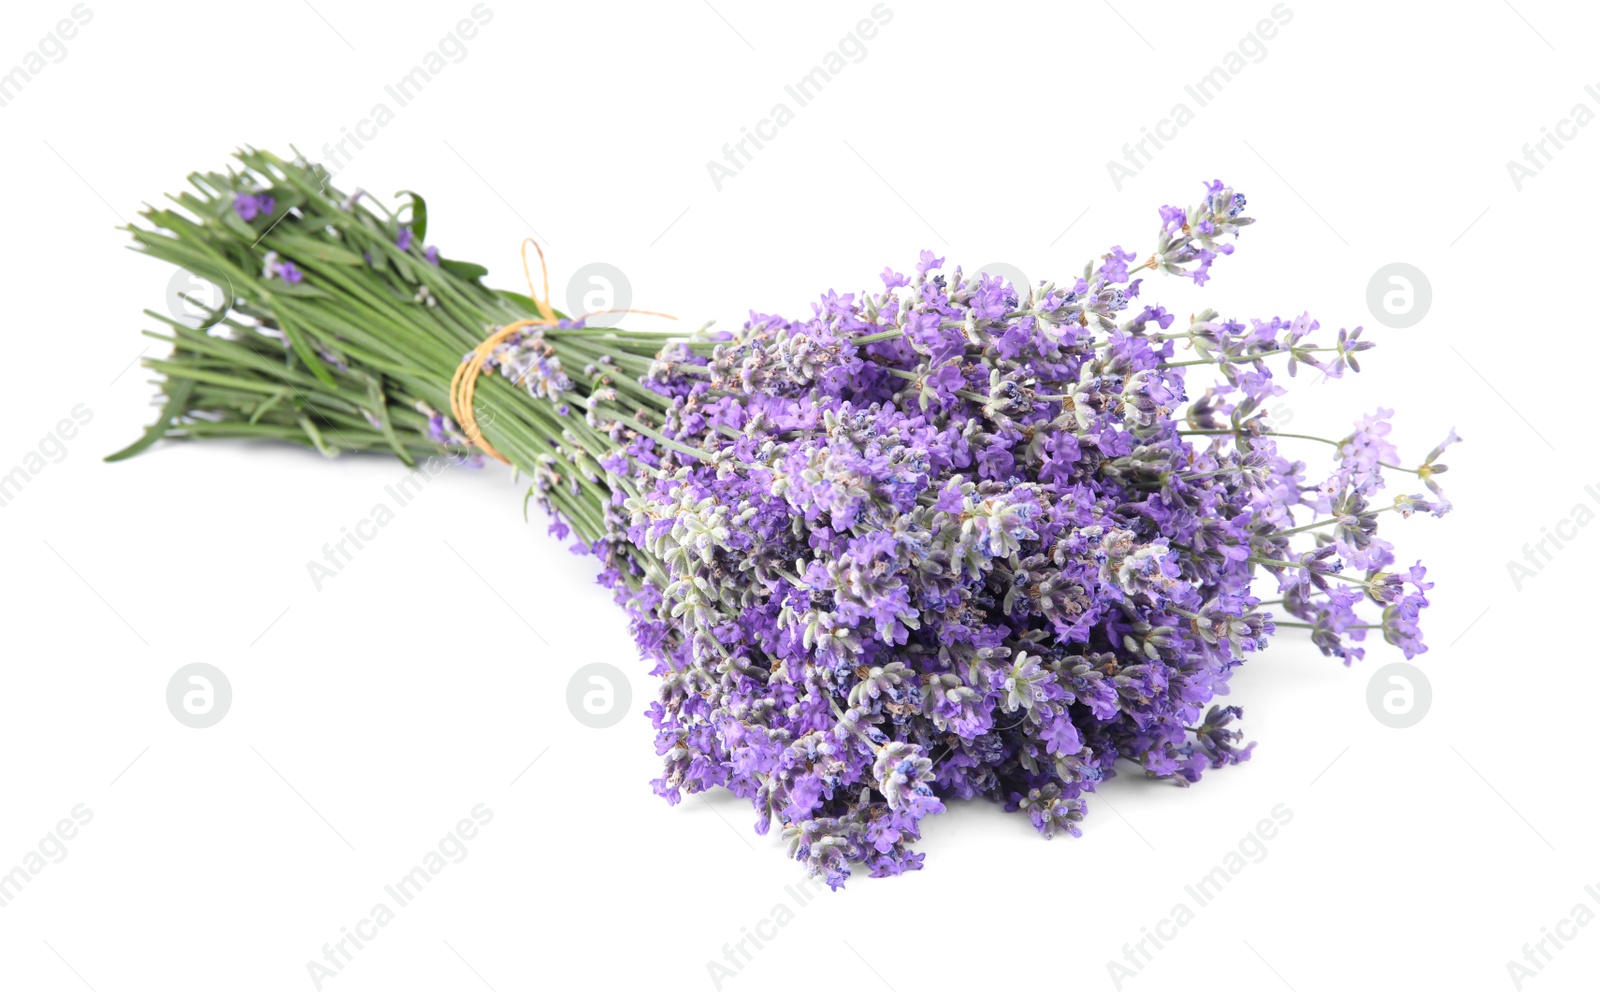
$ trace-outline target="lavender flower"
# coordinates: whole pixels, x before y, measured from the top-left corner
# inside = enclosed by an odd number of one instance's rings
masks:
[[[607,466],[627,495],[594,549],[664,687],[652,714],[669,748],[659,793],[727,787],[784,823],[794,854],[837,885],[858,861],[885,875],[921,865],[907,845],[942,797],[992,797],[1028,814],[1043,834],[1078,833],[1087,794],[1125,763],[1186,786],[1208,769],[1247,760],[1236,707],[1210,706],[1240,662],[1284,626],[1306,626],[1323,651],[1353,662],[1372,627],[1409,654],[1424,650],[1416,618],[1427,602],[1420,570],[1398,575],[1367,502],[1396,462],[1385,409],[1332,445],[1338,462],[1328,487],[1310,485],[1262,418],[1261,402],[1282,392],[1268,362],[1279,354],[1339,375],[1369,343],[1344,331],[1328,350],[1310,343],[1311,317],[1234,322],[1207,312],[1181,330],[1162,308],[1130,305],[1133,254],[1116,247],[1089,278],[1022,292],[990,277],[969,278],[926,251],[910,278],[886,268],[878,295],[825,295],[805,321],[760,314],[703,350],[662,352],[641,385],[674,399],[654,437],[591,404],[588,421],[623,447]],[[1157,249],[1142,266],[1204,281],[1244,225],[1243,197],[1215,182],[1198,208],[1163,208]],[[1288,623],[1257,607],[1261,569],[1276,577]],[[1191,404],[1183,365],[1210,364],[1222,379]],[[1358,614],[1364,588],[1382,612],[1372,622]],[[1201,356],[1201,363],[1177,360],[1179,344]],[[1406,507],[1438,508],[1423,497],[1404,497]],[[528,388],[543,396],[548,368]]]
[[[303,281],[304,273],[291,261],[282,259],[276,251],[270,251],[264,256],[262,271],[262,276],[268,279],[277,278],[289,284],[295,284]]]
[[[243,220],[247,222],[255,220],[258,216],[269,215],[274,211],[276,203],[275,198],[269,194],[263,193],[238,193],[234,199],[233,208],[236,214]]]

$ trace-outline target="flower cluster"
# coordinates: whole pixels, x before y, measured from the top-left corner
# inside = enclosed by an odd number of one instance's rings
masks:
[[[594,550],[661,687],[650,710],[666,772],[653,785],[667,800],[721,786],[752,802],[760,833],[779,823],[794,856],[838,886],[858,863],[878,877],[920,867],[919,823],[950,800],[984,797],[1025,812],[1044,835],[1078,834],[1087,795],[1125,763],[1182,785],[1249,756],[1232,706],[1215,705],[1235,667],[1281,626],[1306,627],[1323,652],[1353,662],[1373,629],[1411,656],[1424,650],[1416,620],[1431,586],[1421,565],[1398,566],[1372,500],[1397,462],[1385,409],[1359,420],[1349,437],[1329,440],[1336,462],[1326,479],[1308,478],[1308,464],[1282,451],[1262,404],[1281,392],[1272,359],[1339,377],[1370,344],[1343,330],[1328,348],[1306,340],[1319,326],[1307,316],[1238,322],[1205,310],[1186,325],[1140,298],[1142,269],[1183,275],[1202,285],[1246,219],[1242,195],[1213,182],[1196,208],[1162,207],[1157,249],[1139,266],[1119,246],[1071,282],[1018,288],[990,275],[969,276],[924,251],[912,277],[886,269],[881,293],[825,294],[805,320],[754,313],[737,333],[709,334],[662,349],[637,384],[672,401],[653,430],[627,399],[596,392],[583,421],[623,446],[599,460],[611,497]],[[1417,471],[1436,496],[1399,496],[1392,509],[1445,512],[1433,478],[1440,446]],[[546,398],[565,372],[539,365],[528,388]],[[1196,396],[1184,373],[1198,364],[1220,375]],[[1276,580],[1270,602],[1256,580]]]
[[[416,240],[416,235],[411,224],[399,228],[395,241],[396,247],[402,252],[409,252]],[[426,246],[423,250],[424,259],[429,263],[436,266],[440,264],[440,256],[438,248],[434,246]]]
[[[262,268],[262,276],[267,279],[278,278],[286,283],[293,284],[301,282],[304,276],[302,272],[294,262],[281,258],[277,252],[269,251],[265,256]]]
[[[253,193],[238,193],[234,200],[233,208],[238,217],[247,223],[253,221],[259,216],[268,216],[274,212],[276,205],[276,200],[271,194],[260,192]]]

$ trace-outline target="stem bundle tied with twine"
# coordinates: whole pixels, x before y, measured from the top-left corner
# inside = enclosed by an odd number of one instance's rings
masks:
[[[414,193],[398,218],[373,197],[333,191],[320,169],[257,150],[238,154],[245,171],[191,175],[192,190],[171,198],[179,209],[148,209],[143,215],[156,229],[129,227],[141,250],[177,265],[218,286],[227,301],[196,328],[148,310],[170,330],[146,335],[173,344],[172,356],[143,363],[164,378],[165,408],[142,438],[109,460],[131,457],[161,438],[271,438],[305,444],[323,452],[389,450],[409,466],[427,456],[470,457],[475,447],[537,479],[561,474],[560,439],[569,434],[601,451],[616,447],[578,418],[563,417],[552,404],[528,403],[518,388],[553,370],[563,377],[563,402],[586,411],[597,405],[650,429],[669,406],[668,398],[634,388],[619,402],[608,388],[614,368],[643,369],[668,338],[664,333],[580,328],[549,304],[547,279],[543,296],[525,295],[484,288],[481,265],[441,258],[426,245],[426,201]],[[547,486],[546,496],[587,542],[601,537],[600,508],[610,496],[585,477],[574,495],[568,487]],[[503,375],[465,375],[464,353],[477,372],[496,367]],[[439,411],[459,410],[464,426]]]

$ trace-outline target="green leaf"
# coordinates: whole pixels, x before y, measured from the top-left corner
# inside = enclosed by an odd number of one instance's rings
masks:
[[[281,402],[289,397],[289,392],[285,390],[273,394],[268,400],[258,405],[248,421],[250,425],[256,424],[259,419]]]
[[[410,197],[410,209],[409,222],[416,240],[419,245],[425,244],[428,219],[426,201],[421,195],[409,190],[401,190],[395,196],[405,195]]]
[[[362,373],[367,382],[369,399],[373,408],[372,414],[379,420],[379,429],[390,446],[402,462],[408,466],[414,466],[415,462],[398,437],[388,413],[388,401],[378,377]]]
[[[251,225],[240,218],[230,205],[220,218],[220,222],[233,233],[249,242],[253,242],[259,237],[258,233]]]
[[[171,393],[158,418],[145,432],[140,438],[130,445],[105,457],[104,462],[115,462],[130,458],[144,451],[165,436],[173,419],[181,414],[187,406],[189,398],[195,386],[194,379],[185,378],[175,382]]]
[[[440,268],[466,281],[475,282],[488,274],[489,270],[485,267],[474,263],[449,259],[440,259]]]
[[[307,340],[303,331],[285,317],[282,308],[274,306],[273,310],[281,330],[288,338],[294,351],[312,374],[326,385],[337,388],[337,383],[328,369]]]
[[[317,450],[327,458],[334,458],[338,456],[338,451],[329,447],[325,442],[320,432],[312,421],[305,415],[297,416],[297,421]]]
[[[305,260],[313,259],[324,262],[348,266],[365,266],[366,262],[361,255],[333,242],[288,231],[274,230],[268,239],[272,246],[296,259]]]

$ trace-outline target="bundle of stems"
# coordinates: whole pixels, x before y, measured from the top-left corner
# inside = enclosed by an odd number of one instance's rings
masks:
[[[152,227],[129,226],[139,250],[186,269],[218,286],[226,302],[195,327],[152,310],[145,313],[168,327],[146,335],[173,345],[171,355],[143,362],[161,377],[162,413],[139,440],[107,460],[130,458],[160,439],[270,438],[309,446],[331,457],[342,451],[390,451],[408,465],[428,456],[472,457],[473,443],[448,416],[451,378],[466,355],[499,326],[549,313],[556,319],[538,335],[568,380],[559,402],[601,414],[640,434],[653,435],[672,400],[636,385],[664,344],[682,334],[578,326],[534,297],[485,287],[482,266],[446,258],[425,245],[428,209],[422,196],[406,191],[407,203],[395,214],[372,196],[336,190],[318,166],[256,150],[238,152],[242,170],[190,175],[191,189],[170,198],[179,209],[151,207],[140,214]],[[584,417],[565,416],[554,402],[529,402],[525,376],[483,376],[474,399],[477,429],[510,464],[538,482],[543,495],[587,543],[603,536],[602,514],[612,495],[580,464],[619,446]]]

